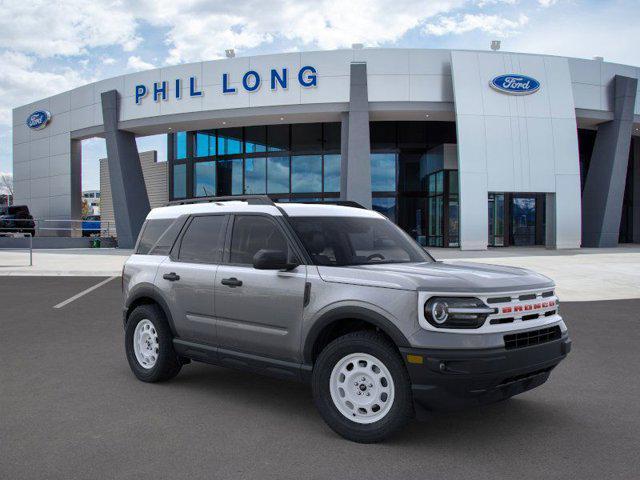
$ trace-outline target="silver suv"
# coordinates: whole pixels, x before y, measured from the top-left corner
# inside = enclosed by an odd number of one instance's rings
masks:
[[[436,261],[392,222],[376,212],[345,205],[274,203],[266,197],[246,196],[183,204],[154,209],[147,218],[134,253],[125,264],[123,274],[125,343],[128,362],[135,376],[146,383],[172,379],[190,360],[243,369],[311,383],[316,406],[327,424],[340,435],[357,442],[375,442],[387,437],[419,412],[499,401],[541,385],[571,349],[566,327],[559,314],[553,281],[539,274],[519,268]]]

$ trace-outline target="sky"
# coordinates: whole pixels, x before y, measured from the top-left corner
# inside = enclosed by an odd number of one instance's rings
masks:
[[[503,51],[541,53],[588,58],[601,55],[607,61],[640,66],[640,0],[595,1],[591,0],[237,0],[103,0],[96,2],[81,0],[0,0],[0,173],[12,173],[11,109],[97,80],[156,67],[223,58],[225,49],[234,48],[237,56],[294,51],[348,48],[355,42],[370,47],[449,48],[488,50],[491,39],[501,39]],[[103,139],[83,141],[83,189],[98,189],[98,159],[106,156]],[[166,140],[163,135],[138,139],[139,150],[157,149],[159,158],[166,158]]]

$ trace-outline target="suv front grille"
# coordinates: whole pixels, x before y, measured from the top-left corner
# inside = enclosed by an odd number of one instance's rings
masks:
[[[559,326],[555,326],[549,328],[506,335],[504,336],[505,346],[506,350],[526,347],[549,342],[561,338],[561,331]]]

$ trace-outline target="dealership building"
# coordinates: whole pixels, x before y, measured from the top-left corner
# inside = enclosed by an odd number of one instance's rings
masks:
[[[105,137],[108,160],[102,170],[109,179],[109,195],[121,247],[131,247],[151,205],[135,137],[167,133],[168,162],[159,177],[169,200],[248,194],[266,194],[279,201],[320,201],[351,200],[382,212],[423,245],[483,250],[489,246],[542,245],[552,248],[607,247],[623,242],[640,242],[640,68],[594,60],[488,51],[356,48],[348,50],[288,53],[199,62],[134,73],[96,82],[13,110],[13,160],[15,203],[28,205],[34,217],[53,221],[81,218],[81,140],[93,137]]]

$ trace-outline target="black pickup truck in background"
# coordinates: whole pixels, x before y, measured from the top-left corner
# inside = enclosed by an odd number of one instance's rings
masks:
[[[0,234],[5,233],[28,233],[35,237],[35,223],[27,205],[18,206],[14,205],[0,209]]]

